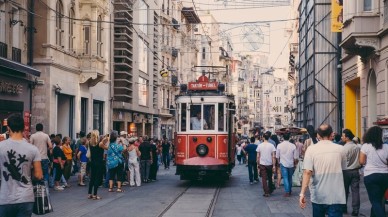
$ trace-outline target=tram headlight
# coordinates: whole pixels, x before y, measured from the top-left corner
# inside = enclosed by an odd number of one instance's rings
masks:
[[[202,157],[207,155],[209,150],[207,146],[205,144],[201,144],[197,146],[196,151],[198,155]]]

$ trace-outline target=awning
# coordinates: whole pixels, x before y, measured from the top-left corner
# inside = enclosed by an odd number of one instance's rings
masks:
[[[23,73],[32,75],[40,77],[40,71],[36,69],[26,65],[16,62],[0,57],[0,67],[4,67],[5,68]]]

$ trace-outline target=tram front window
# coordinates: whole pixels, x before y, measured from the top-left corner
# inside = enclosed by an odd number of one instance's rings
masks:
[[[191,105],[190,108],[190,129],[193,130],[214,130],[215,115],[214,110],[215,105]]]

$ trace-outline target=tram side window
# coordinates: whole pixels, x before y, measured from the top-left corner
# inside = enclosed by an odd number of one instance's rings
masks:
[[[190,129],[193,130],[201,130],[202,127],[201,126],[202,118],[201,105],[190,105]],[[207,123],[204,119],[203,124],[203,128],[206,129],[207,127]]]
[[[186,130],[186,122],[187,106],[186,108],[187,104],[186,103],[182,103],[181,106],[181,122],[180,120],[181,126],[181,131],[185,132]]]
[[[204,113],[203,111],[204,116],[204,120],[206,120],[207,124],[208,125],[206,130],[215,130],[215,105],[204,105]]]
[[[223,120],[225,120],[224,109],[224,104],[222,103],[220,103],[218,108],[218,130],[221,131],[225,131],[225,124],[224,126],[225,121]]]

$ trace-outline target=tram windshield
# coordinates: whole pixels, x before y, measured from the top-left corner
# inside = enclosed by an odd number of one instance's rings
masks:
[[[200,105],[190,105],[190,130],[214,130],[215,128],[215,105],[213,104],[202,104],[204,105],[198,104]]]

